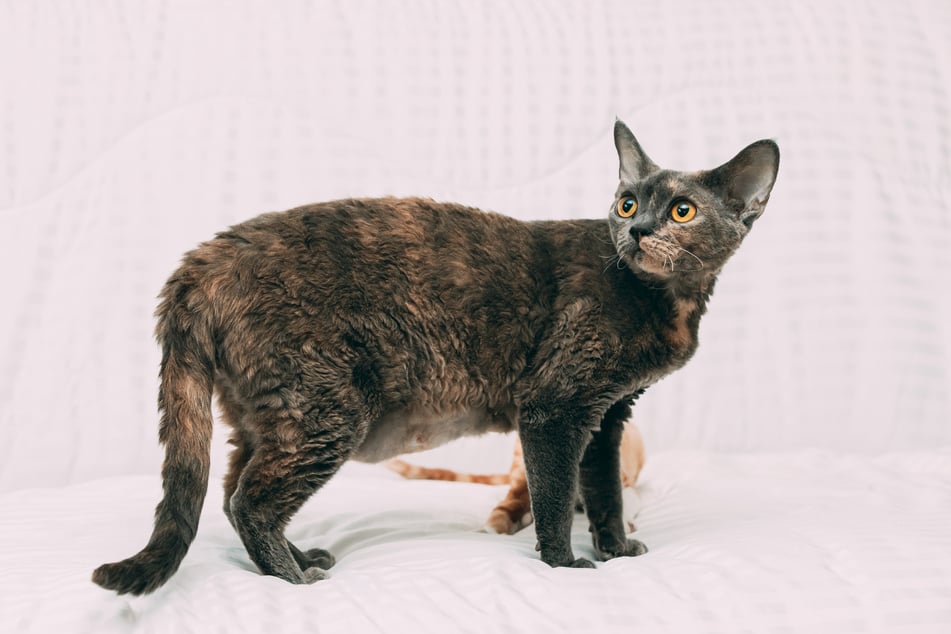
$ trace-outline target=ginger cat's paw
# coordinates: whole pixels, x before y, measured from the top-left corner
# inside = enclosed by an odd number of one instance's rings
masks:
[[[629,487],[622,488],[622,516],[627,534],[630,534],[636,531],[635,519],[639,513],[642,505],[640,497],[636,489]]]
[[[512,535],[521,530],[532,523],[534,519],[530,511],[523,513],[516,519],[503,509],[496,508],[490,515],[481,530],[487,533]]]

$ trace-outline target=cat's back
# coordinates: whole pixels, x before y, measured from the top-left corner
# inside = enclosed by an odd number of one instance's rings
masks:
[[[418,198],[383,198],[375,199],[345,199],[263,214],[222,232],[187,255],[164,292],[166,304],[187,302],[192,310],[211,315],[224,326],[256,318],[277,326],[306,318],[339,321],[350,316],[401,317],[409,322],[425,320],[434,329],[440,321],[472,319],[480,322],[474,330],[483,331],[532,310],[529,305],[545,295],[550,281],[539,275],[538,261],[544,250],[530,224],[509,217],[464,206]]]
[[[279,212],[266,213],[234,226],[229,230],[218,234],[218,239],[250,243],[265,247],[274,247],[276,239],[285,248],[301,251],[313,251],[316,245],[333,245],[335,252],[357,250],[363,257],[413,256],[423,249],[448,252],[454,249],[458,251],[483,250],[491,246],[492,242],[504,236],[516,241],[530,237],[530,232],[526,223],[503,215],[457,204],[437,202],[429,198],[354,198],[317,203]]]

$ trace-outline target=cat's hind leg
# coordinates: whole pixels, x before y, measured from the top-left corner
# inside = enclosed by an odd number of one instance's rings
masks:
[[[231,429],[231,434],[228,441],[234,447],[228,457],[228,469],[224,477],[224,496],[223,509],[231,525],[236,529],[231,510],[231,499],[236,490],[241,473],[251,457],[253,450],[253,439],[249,431],[243,427],[247,410],[226,387],[220,383],[215,386],[218,394],[218,405],[223,420]]]
[[[282,533],[293,515],[310,496],[331,478],[350,455],[359,440],[360,421],[334,412],[323,411],[303,415],[289,412],[271,413],[267,422],[259,421],[255,447],[238,480],[236,489],[230,500],[231,514],[236,529],[252,560],[264,574],[278,577],[293,583],[310,583],[326,577],[326,571],[333,563],[333,558],[327,551],[313,549],[304,553],[291,544]]]
[[[236,528],[231,508],[231,500],[237,488],[240,475],[252,457],[253,449],[252,442],[247,436],[247,432],[239,429],[234,429],[229,440],[234,447],[229,455],[228,469],[224,478],[224,511],[232,527]]]

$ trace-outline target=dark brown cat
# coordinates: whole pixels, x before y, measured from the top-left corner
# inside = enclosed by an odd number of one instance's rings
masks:
[[[163,476],[164,496],[156,510],[155,529],[145,549],[129,559],[97,568],[92,580],[119,593],[146,594],[163,584],[177,569],[195,535],[208,481],[212,425],[211,396],[216,393],[235,448],[225,480],[225,511],[259,570],[297,584],[323,579],[334,558],[321,548],[302,553],[284,537],[283,529],[299,507],[349,459],[377,461],[469,434],[517,429],[522,443],[541,558],[552,566],[592,567],[592,562],[574,557],[569,540],[576,491],[579,487],[600,559],[645,553],[644,544],[624,536],[618,445],[634,397],[688,360],[697,346],[697,328],[718,273],[764,208],[777,173],[779,153],[773,141],[759,141],[711,172],[683,173],[660,169],[646,156],[627,127],[618,120],[614,138],[620,159],[620,183],[606,220],[522,222],[499,215],[423,199],[344,200],[266,214],[236,226],[190,252],[163,289],[156,334],[162,348],[159,437],[166,449]]]

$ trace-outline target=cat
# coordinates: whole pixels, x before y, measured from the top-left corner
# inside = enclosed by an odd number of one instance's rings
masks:
[[[504,499],[492,509],[482,528],[484,532],[511,535],[532,524],[533,518],[521,442],[516,438],[511,466],[507,474],[469,474],[448,469],[423,467],[398,459],[388,461],[385,467],[407,479],[422,479],[497,485],[509,484],[509,489]],[[624,429],[619,446],[622,493],[622,518],[628,534],[636,530],[635,519],[640,509],[640,498],[634,486],[645,461],[643,439],[638,428],[629,421],[624,423]],[[576,506],[583,511],[583,503],[580,499]]]
[[[686,363],[697,347],[697,329],[719,272],[764,210],[779,168],[779,148],[770,140],[757,141],[714,170],[687,173],[661,169],[646,155],[627,126],[617,120],[614,130],[620,181],[605,219],[525,222],[494,213],[420,198],[347,199],[264,214],[226,230],[187,254],[161,291],[155,332],[163,353],[159,373],[159,440],[165,447],[162,494],[149,543],[133,557],[95,569],[92,581],[120,593],[144,594],[159,588],[177,570],[195,536],[208,483],[213,393],[232,437],[223,508],[257,569],[295,584],[324,579],[335,558],[319,547],[303,552],[284,537],[284,528],[301,505],[349,459],[376,462],[475,433],[517,431],[522,445],[540,558],[550,566],[595,567],[589,559],[575,557],[570,540],[575,493],[580,490],[598,560],[644,554],[647,546],[624,534],[618,445],[635,396]]]

